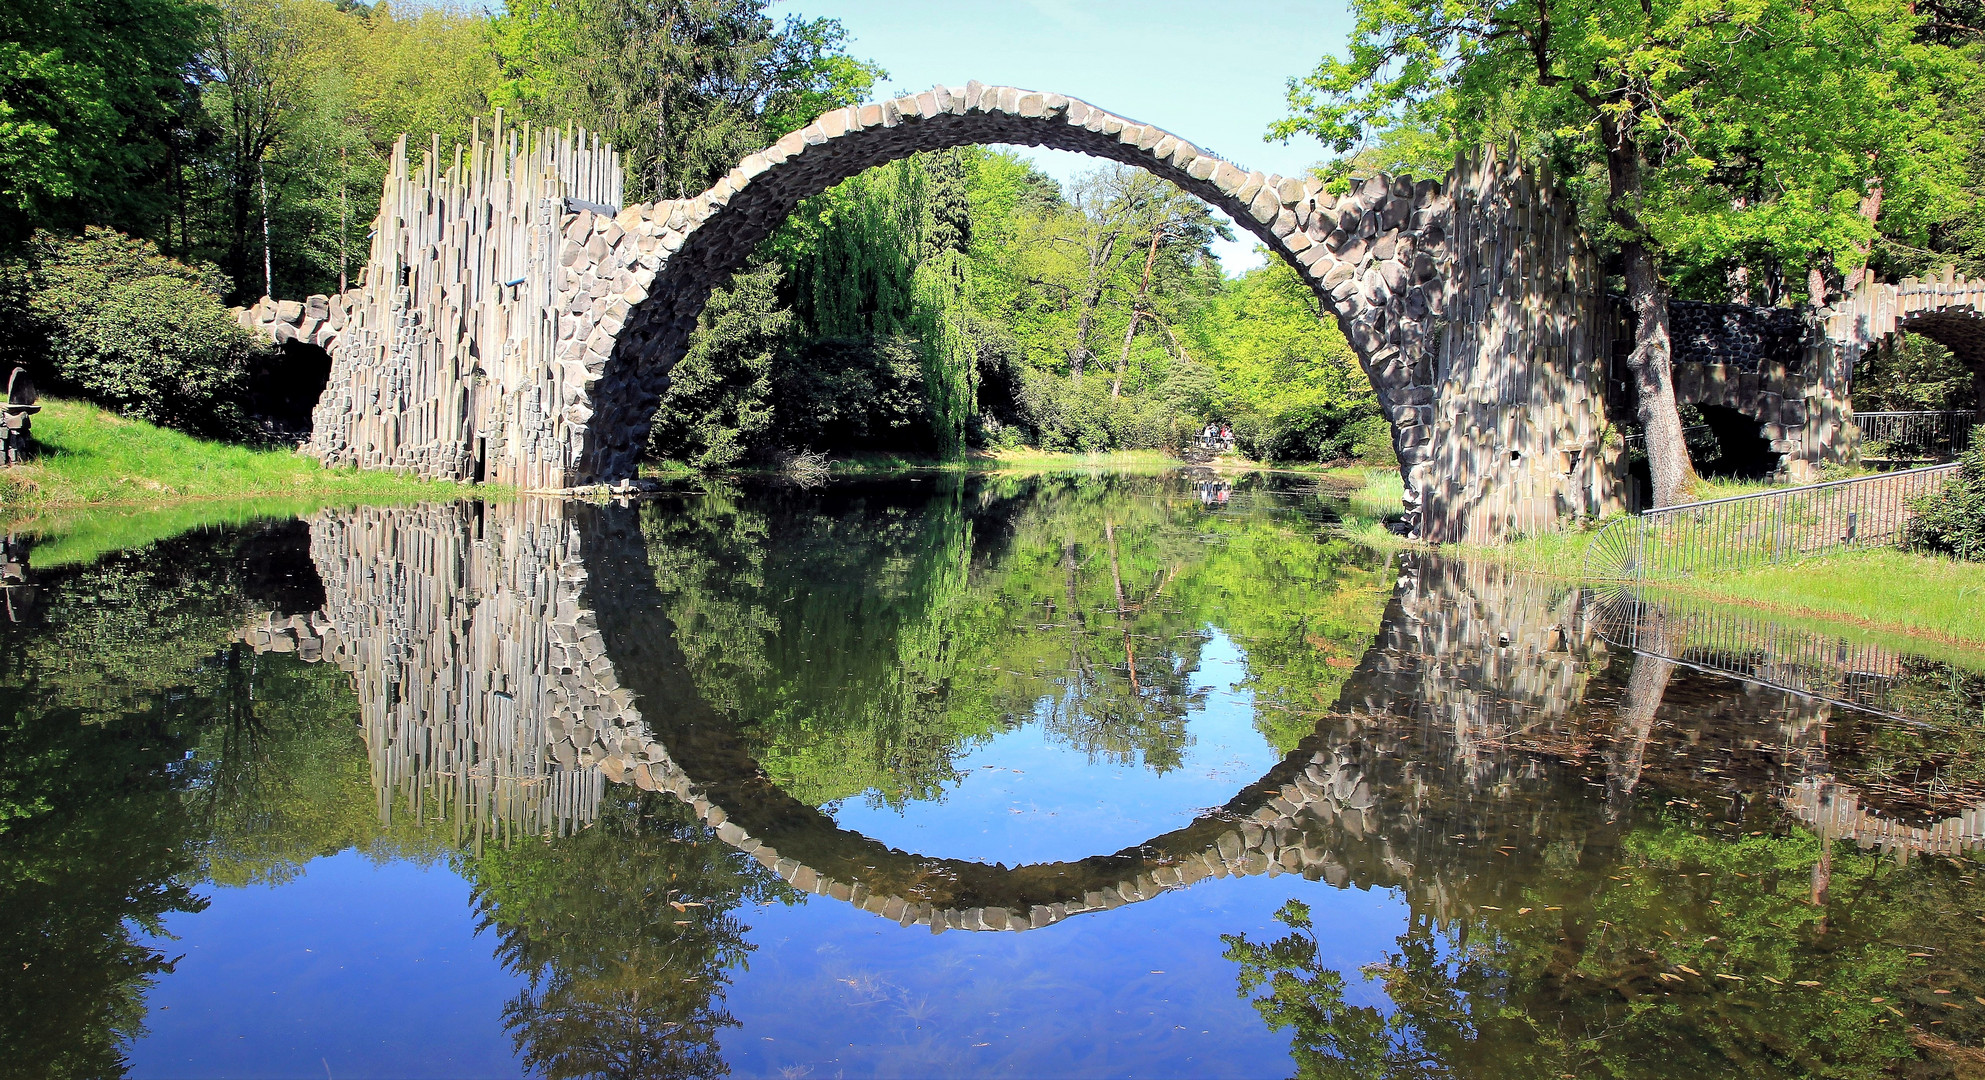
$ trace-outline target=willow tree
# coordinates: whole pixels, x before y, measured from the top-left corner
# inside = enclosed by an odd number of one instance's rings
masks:
[[[1310,77],[1290,83],[1291,116],[1275,126],[1276,135],[1314,134],[1342,154],[1401,123],[1432,127],[1463,147],[1511,135],[1567,165],[1602,209],[1600,242],[1612,252],[1637,324],[1630,359],[1658,506],[1677,501],[1692,479],[1672,385],[1668,305],[1673,276],[1711,240],[1731,250],[1768,241],[1770,249],[1829,269],[1863,256],[1874,225],[1863,211],[1864,197],[1874,185],[1890,194],[1928,182],[1937,170],[1920,169],[1925,153],[1956,154],[1954,140],[1938,141],[1945,90],[1964,79],[1945,70],[1957,54],[1917,41],[1919,17],[1909,0],[1848,0],[1826,5],[1774,0],[1354,0],[1357,21],[1346,59],[1326,58]]]

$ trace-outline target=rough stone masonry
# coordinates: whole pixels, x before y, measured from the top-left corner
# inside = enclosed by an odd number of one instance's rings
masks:
[[[830,112],[745,161],[696,198],[622,206],[618,155],[583,132],[506,130],[500,115],[444,168],[438,141],[411,164],[403,141],[394,152],[362,284],[338,296],[258,304],[242,321],[278,339],[315,343],[332,353],[331,379],[315,413],[311,449],[327,462],[552,490],[632,478],[660,395],[708,296],[804,198],[865,169],[912,153],[971,143],[1020,143],[1075,150],[1145,168],[1226,212],[1304,276],[1353,346],[1395,431],[1408,525],[1423,540],[1487,539],[1620,509],[1627,475],[1616,426],[1629,412],[1618,358],[1632,327],[1617,297],[1610,296],[1568,201],[1547,176],[1490,153],[1460,161],[1442,181],[1377,177],[1340,196],[1315,181],[1246,171],[1164,131],[1063,96],[973,83]],[[1681,402],[1730,406],[1759,420],[1789,479],[1808,479],[1821,464],[1854,460],[1856,439],[1847,393],[1856,360],[1899,331],[1915,331],[1945,342],[1976,367],[1985,359],[1985,285],[1951,277],[1869,286],[1831,308],[1809,313],[1680,304],[1676,381]]]
[[[1221,209],[1300,271],[1344,329],[1395,429],[1409,526],[1430,541],[1528,531],[1617,508],[1624,469],[1605,406],[1604,377],[1615,327],[1592,256],[1550,179],[1492,154],[1462,162],[1442,181],[1378,177],[1341,196],[1312,180],[1246,171],[1166,132],[1064,96],[973,83],[830,112],[747,159],[701,196],[621,207],[618,156],[583,132],[522,132],[498,122],[444,162],[438,142],[413,166],[402,143],[389,170],[367,268],[359,286],[339,296],[260,305],[242,318],[276,336],[321,344],[333,354],[331,380],[315,414],[312,448],[324,461],[553,490],[632,477],[656,403],[709,294],[803,198],[865,169],[912,153],[971,143],[1020,143],[1074,150],[1146,168]]]

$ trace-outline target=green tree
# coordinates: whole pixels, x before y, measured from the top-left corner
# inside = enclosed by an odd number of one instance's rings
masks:
[[[607,136],[623,154],[632,199],[683,198],[704,190],[748,153],[805,124],[821,111],[860,100],[884,72],[845,54],[846,33],[836,20],[790,18],[778,25],[767,15],[768,0],[514,0],[495,22],[493,39],[504,68],[498,102],[519,104],[541,118],[576,121]]]
[[[772,368],[782,353],[795,320],[777,296],[782,274],[776,264],[768,263],[732,276],[728,287],[714,291],[703,312],[687,353],[670,374],[670,383],[661,400],[650,435],[650,451],[665,458],[687,461],[704,470],[736,465],[753,448],[771,423],[770,394]]]
[[[1638,327],[1630,359],[1649,448],[1656,506],[1681,498],[1691,477],[1670,375],[1667,299],[1674,279],[1692,258],[1717,257],[1749,246],[1824,272],[1860,258],[1873,227],[1861,204],[1873,187],[1911,206],[1927,198],[1966,139],[1947,132],[1943,92],[1970,77],[1950,51],[1916,41],[1924,19],[1903,0],[1857,0],[1821,8],[1780,0],[1737,6],[1706,0],[1471,0],[1457,5],[1426,0],[1361,0],[1347,59],[1328,58],[1289,92],[1293,115],[1273,128],[1281,137],[1310,133],[1342,152],[1402,123],[1439,130],[1464,147],[1511,134],[1555,160],[1569,177],[1587,178],[1605,244],[1615,253]]]
[[[191,105],[187,79],[213,9],[197,0],[18,0],[0,9],[0,243],[20,241],[36,228],[74,229],[93,222],[142,233],[161,223],[171,206],[169,186]]]
[[[1265,265],[1228,282],[1190,326],[1197,350],[1212,361],[1218,385],[1207,410],[1233,423],[1240,448],[1261,460],[1315,460],[1349,456],[1384,465],[1391,455],[1391,429],[1378,410],[1371,384],[1335,323],[1324,318],[1313,290],[1286,263],[1272,257]]]

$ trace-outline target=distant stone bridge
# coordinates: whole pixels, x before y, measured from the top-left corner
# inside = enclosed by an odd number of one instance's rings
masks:
[[[1529,842],[1537,814],[1569,815],[1596,829],[1615,816],[1648,770],[1686,788],[1696,753],[1727,770],[1717,738],[1671,728],[1668,754],[1651,751],[1660,692],[1640,707],[1595,682],[1597,640],[1584,594],[1499,570],[1432,562],[1406,571],[1375,639],[1325,721],[1288,757],[1221,807],[1177,829],[1115,853],[1013,868],[896,850],[838,825],[767,778],[726,718],[701,699],[663,611],[637,514],[632,508],[521,500],[504,505],[322,511],[311,523],[310,555],[325,588],[323,610],[254,624],[244,634],[254,647],[335,663],[353,673],[382,817],[406,813],[452,822],[461,841],[574,831],[593,820],[607,782],[674,793],[723,839],[800,889],[836,898],[903,923],[955,929],[1028,929],[1159,895],[1209,877],[1296,872],[1340,886],[1403,888],[1443,920],[1478,904],[1502,905],[1511,865],[1545,855]],[[1871,810],[1827,774],[1827,704],[1784,695],[1753,700],[1766,718],[1739,737],[1792,814],[1830,833],[1905,850],[1958,851],[1985,847],[1985,810],[1973,808],[1944,823],[1913,827]],[[1606,789],[1588,799],[1567,798],[1596,766]]]
[[[1574,209],[1548,176],[1488,153],[1435,180],[1377,177],[1338,197],[1316,181],[1243,170],[1170,133],[1065,96],[971,83],[833,111],[753,155],[698,197],[622,206],[618,155],[583,132],[490,127],[446,160],[438,140],[412,161],[403,140],[394,149],[362,283],[339,296],[259,304],[240,316],[250,328],[326,348],[332,359],[329,383],[315,411],[311,449],[326,462],[550,490],[626,480],[635,474],[657,402],[709,295],[803,199],[872,166],[919,152],[972,143],[1022,143],[1078,151],[1149,170],[1225,212],[1303,276],[1350,341],[1394,430],[1408,524],[1418,537],[1439,542],[1535,530],[1621,508],[1626,470],[1616,427],[1629,413],[1623,360],[1632,324],[1577,227]],[[1730,406],[1758,420],[1790,479],[1856,455],[1847,389],[1856,357],[1899,329],[1928,333],[1980,363],[1980,287],[1949,280],[1869,288],[1820,318],[1726,305],[1687,305],[1678,327],[1677,384],[1683,402]],[[1789,317],[1798,333],[1768,332]]]

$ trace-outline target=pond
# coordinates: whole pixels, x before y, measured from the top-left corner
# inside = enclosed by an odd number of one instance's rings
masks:
[[[705,486],[632,502],[505,501],[340,510],[190,533],[66,565],[37,565],[31,541],[10,540],[0,665],[0,1074],[28,1076],[1382,1076],[1435,1077],[1968,1076],[1985,1060],[1985,677],[1978,659],[1715,608],[1679,595],[1630,594],[1350,542],[1334,525],[1345,504],[1302,477],[1087,473]]]

